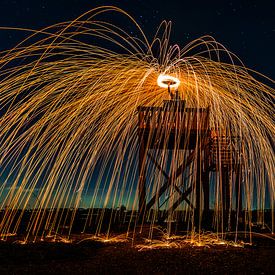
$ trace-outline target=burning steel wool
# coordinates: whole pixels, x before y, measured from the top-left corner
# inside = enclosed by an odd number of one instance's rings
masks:
[[[148,247],[177,245],[192,241],[197,244],[219,243],[225,242],[202,232],[205,220],[217,232],[222,234],[227,230],[235,231],[237,236],[241,223],[243,230],[252,231],[252,210],[258,210],[256,220],[264,225],[264,209],[274,207],[275,190],[274,181],[275,170],[274,149],[274,81],[246,68],[237,57],[210,36],[202,37],[183,47],[169,44],[171,22],[162,22],[151,42],[134,19],[120,8],[106,6],[93,9],[71,22],[60,23],[38,31],[22,29],[31,33],[26,39],[14,47],[0,53],[0,143],[1,184],[0,191],[0,233],[3,239],[16,234],[23,234],[25,240],[61,234],[63,241],[75,231],[109,234],[114,228],[137,232],[148,229],[148,236],[152,241],[155,226],[161,223],[171,237],[176,224],[184,223],[189,237],[176,242],[166,239],[149,243]],[[138,35],[134,36],[108,18],[113,12],[135,26]],[[272,213],[272,226],[270,230],[274,233],[274,222]],[[261,77],[267,85],[257,80],[257,76]]]

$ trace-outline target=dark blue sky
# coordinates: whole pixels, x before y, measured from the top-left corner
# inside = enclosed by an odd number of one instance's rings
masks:
[[[210,35],[223,44],[230,50],[239,56],[247,66],[275,79],[275,51],[275,0],[266,0],[258,1],[254,0],[226,1],[201,1],[169,0],[165,1],[147,0],[129,0],[109,1],[87,0],[0,0],[0,26],[15,27],[23,27],[35,29],[39,29],[59,22],[72,20],[87,11],[101,5],[115,5],[129,12],[137,21],[142,27],[149,38],[153,36],[159,24],[165,19],[173,21],[172,42],[178,44],[183,47],[189,42],[203,35]],[[13,46],[28,34],[16,31],[2,31],[0,33],[0,50],[9,48]]]
[[[0,0],[0,26],[16,26],[37,29],[59,22],[71,20],[83,13],[99,5],[115,5],[124,9],[135,17],[141,25],[149,37],[153,35],[160,22],[165,19],[173,21],[173,26],[172,41],[183,47],[188,42],[203,35],[209,34],[239,56],[245,65],[275,79],[275,54],[274,50],[275,46],[275,0],[269,0],[207,1],[200,1],[170,0],[166,1],[146,0],[119,0],[115,1],[83,0]],[[9,48],[25,36],[27,34],[21,34],[13,31],[0,31],[0,49]]]

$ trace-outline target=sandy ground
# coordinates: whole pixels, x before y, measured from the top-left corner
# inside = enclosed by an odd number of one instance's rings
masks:
[[[107,244],[93,241],[89,241],[79,244],[47,243],[39,243],[23,245],[5,242],[0,242],[0,274],[210,274],[275,274],[275,247],[273,243],[244,248],[226,247],[194,247],[188,246],[178,249],[172,248],[148,250],[139,251],[129,243],[125,243]]]

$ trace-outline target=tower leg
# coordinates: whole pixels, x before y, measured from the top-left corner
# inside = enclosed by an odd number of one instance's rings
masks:
[[[140,223],[143,223],[145,218],[145,214],[146,198],[146,187],[145,182],[146,184],[145,165],[146,161],[145,154],[145,145],[143,139],[143,137],[140,141],[139,158],[139,178],[138,185],[139,205],[139,209],[138,218]]]
[[[201,151],[202,150],[198,149],[197,156],[197,162],[196,181],[196,186],[195,190],[196,198],[195,217],[195,225],[200,231],[201,216],[200,218],[201,210]]]
[[[204,218],[204,222],[206,226],[210,225],[209,216],[209,208],[210,210],[209,201],[209,197],[210,195],[209,190],[210,186],[209,181],[209,171],[207,168],[206,170],[203,174],[203,185],[204,203],[204,210],[203,214]]]
[[[222,170],[222,183],[223,197],[222,195],[223,203],[223,219],[224,229],[225,227],[227,231],[229,226],[230,200],[230,186],[229,175],[229,171],[228,167],[223,167]]]
[[[238,223],[239,223],[242,215],[242,180],[241,165],[238,165],[236,173],[236,184],[235,188],[236,190],[235,192],[236,196],[235,201],[236,199],[236,219],[238,219]]]
[[[203,214],[203,224],[206,228],[210,228],[211,224],[210,215],[210,172],[209,165],[210,153],[209,140],[207,140],[207,145],[205,149],[204,148],[203,169],[203,174],[202,178],[203,192],[204,199]]]

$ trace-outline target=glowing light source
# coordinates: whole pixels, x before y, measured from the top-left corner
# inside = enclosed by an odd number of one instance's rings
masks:
[[[172,88],[176,88],[174,89],[178,88],[179,84],[180,84],[180,80],[177,78],[169,75],[161,74],[160,74],[157,80],[158,87],[159,86],[163,88],[168,88],[168,87]]]

